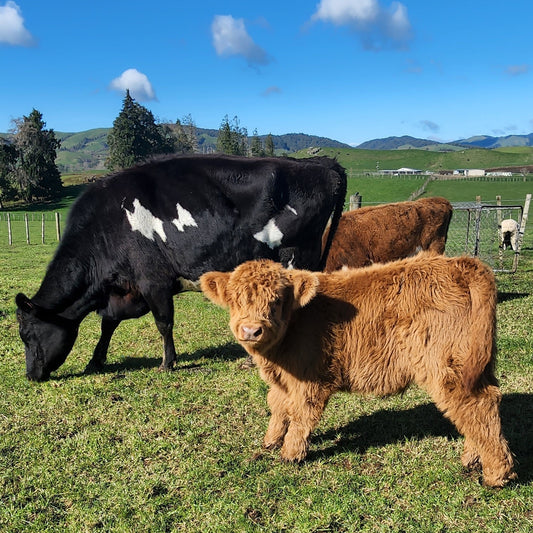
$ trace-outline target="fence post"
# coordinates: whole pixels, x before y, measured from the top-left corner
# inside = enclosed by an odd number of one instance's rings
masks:
[[[11,220],[10,213],[7,213],[8,234],[8,236],[9,245],[12,245],[12,233]]]
[[[476,196],[476,202],[477,206],[476,210],[475,229],[475,237],[474,256],[478,258],[479,252],[480,239],[481,223],[481,213],[482,209],[481,200],[481,196]]]
[[[524,209],[522,213],[522,217],[520,223],[518,236],[517,241],[517,249],[515,255],[516,268],[517,267],[518,257],[520,253],[523,241],[524,231],[525,233],[525,227],[527,223],[529,210],[532,196],[532,194],[528,193],[525,200]]]
[[[60,227],[60,216],[59,212],[55,212],[56,229],[56,233],[58,242],[59,242],[61,238]]]
[[[30,243],[29,222],[28,214],[26,212],[24,215],[25,224],[26,236],[26,241],[29,246]]]
[[[46,214],[42,213],[41,222],[41,228],[42,240],[42,244],[46,243],[45,242],[45,215]]]
[[[498,237],[498,252],[500,267],[501,270],[503,270],[503,254],[502,231],[501,226],[502,220],[502,216],[501,209],[497,209],[497,221],[498,231],[497,229]],[[496,200],[497,206],[501,207],[501,195],[497,195]]]

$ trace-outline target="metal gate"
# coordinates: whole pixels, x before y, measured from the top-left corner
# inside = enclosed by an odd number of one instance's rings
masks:
[[[510,206],[492,205],[477,203],[457,203],[453,205],[454,211],[448,234],[445,254],[449,256],[466,255],[478,257],[493,268],[495,272],[515,273],[517,269],[531,195],[527,195],[525,206],[515,205]],[[518,226],[515,246],[504,249],[502,239],[501,222],[507,219],[515,220]]]

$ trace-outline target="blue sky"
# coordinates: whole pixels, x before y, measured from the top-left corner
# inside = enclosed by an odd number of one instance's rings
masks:
[[[304,133],[324,136],[355,145],[374,138],[404,135],[447,141],[483,134],[492,135],[524,134],[533,132],[533,42],[531,38],[533,7],[531,0],[497,1],[457,0],[295,0],[256,2],[203,0],[196,2],[153,0],[147,2],[112,0],[86,2],[34,0],[0,0],[0,131],[9,131],[12,120],[39,109],[49,129],[65,132],[111,126],[121,108],[125,87],[161,121],[174,121],[190,114],[198,127],[218,129],[225,115],[239,117],[240,125],[260,134]]]

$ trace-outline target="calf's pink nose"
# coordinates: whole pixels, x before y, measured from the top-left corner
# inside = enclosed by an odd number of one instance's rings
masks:
[[[241,325],[241,340],[248,340],[246,341],[258,340],[261,336],[263,331],[261,326],[257,326]]]

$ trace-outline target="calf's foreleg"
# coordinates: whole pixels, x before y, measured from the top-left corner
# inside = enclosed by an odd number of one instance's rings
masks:
[[[267,400],[271,413],[268,428],[263,441],[263,446],[268,449],[278,448],[282,446],[290,421],[287,409],[288,405],[288,396],[279,386],[272,386],[267,395]]]
[[[289,424],[281,450],[281,456],[284,461],[301,461],[305,458],[307,454],[310,435],[313,430],[318,424],[328,400],[329,395],[321,394],[315,395],[295,395],[290,398],[288,407],[289,419]]]

